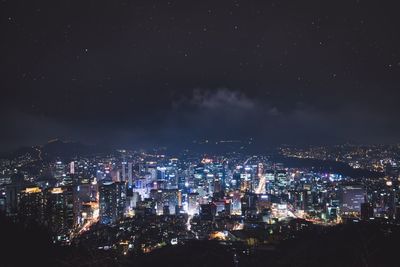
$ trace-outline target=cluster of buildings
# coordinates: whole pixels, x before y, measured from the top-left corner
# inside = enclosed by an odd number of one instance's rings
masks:
[[[333,173],[323,173],[304,168],[289,168],[264,156],[247,156],[236,153],[220,156],[208,156],[185,152],[177,157],[169,157],[160,153],[150,154],[120,150],[110,155],[95,155],[91,157],[79,157],[66,161],[57,160],[45,163],[39,160],[28,161],[28,165],[17,166],[11,161],[1,161],[0,210],[9,217],[22,223],[43,225],[53,233],[54,241],[64,244],[87,243],[99,249],[119,249],[125,254],[131,251],[147,252],[162,246],[178,244],[194,239],[216,239],[228,242],[243,242],[251,246],[268,244],[294,236],[296,232],[309,228],[314,225],[327,226],[344,223],[348,220],[383,220],[390,223],[400,222],[399,174],[393,172],[381,178],[370,178],[356,179]]]

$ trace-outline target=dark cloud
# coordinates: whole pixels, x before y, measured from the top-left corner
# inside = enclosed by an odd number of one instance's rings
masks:
[[[185,146],[194,140],[203,139],[221,140],[226,139],[242,139],[253,138],[261,145],[270,146],[284,144],[309,144],[338,143],[350,141],[371,143],[376,141],[393,142],[400,141],[391,133],[400,131],[398,126],[393,124],[390,117],[381,116],[369,110],[365,107],[355,105],[333,110],[323,111],[301,103],[296,103],[292,107],[281,110],[267,101],[248,97],[241,91],[224,88],[214,90],[196,89],[187,97],[183,97],[171,104],[171,108],[161,116],[148,116],[146,120],[137,120],[128,116],[109,121],[80,122],[66,121],[23,113],[19,111],[9,111],[4,122],[5,127],[1,133],[1,138],[9,141],[1,148],[9,149],[18,144],[34,144],[43,143],[52,138],[60,138],[78,140],[93,144],[100,144],[112,146],[141,147],[149,147],[156,145]]]

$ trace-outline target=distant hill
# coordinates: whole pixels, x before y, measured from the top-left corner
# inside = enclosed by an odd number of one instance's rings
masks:
[[[59,140],[55,140],[46,144],[41,148],[42,152],[42,158],[45,160],[51,160],[57,158],[61,159],[66,160],[70,159],[76,156],[86,156],[94,154],[100,152],[97,147],[93,146],[86,145],[79,142],[65,141]]]
[[[17,158],[24,155],[29,154],[34,157],[37,157],[38,151],[36,151],[34,147],[32,147],[24,146],[12,151],[7,152],[3,152],[0,154],[0,158],[12,159]]]
[[[89,156],[98,153],[106,153],[112,151],[109,149],[104,147],[100,147],[91,145],[87,145],[80,142],[66,141],[56,139],[50,141],[42,146],[24,147],[18,149],[9,153],[2,154],[2,158],[14,159],[22,156],[28,154],[33,158],[38,160],[49,161],[53,161],[56,159],[65,160],[69,160],[77,156]]]

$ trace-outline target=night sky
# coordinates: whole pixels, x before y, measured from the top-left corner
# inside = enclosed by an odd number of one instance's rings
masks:
[[[387,143],[400,141],[399,107],[400,91],[400,20],[398,1],[365,1],[361,0],[331,1],[223,1],[152,1],[50,0],[2,0],[0,4],[0,71],[1,75],[0,120],[2,124],[0,132],[1,151],[8,150],[22,145],[39,144],[56,137],[96,144],[100,143],[116,146],[139,147],[163,144],[172,145],[183,144],[195,139],[243,139],[253,137],[260,145],[299,144],[331,144],[347,142],[370,143]]]

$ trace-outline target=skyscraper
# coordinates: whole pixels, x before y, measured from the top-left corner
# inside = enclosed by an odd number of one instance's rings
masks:
[[[236,191],[231,194],[232,199],[231,208],[231,212],[230,210],[231,215],[240,215],[242,214],[241,205],[241,195],[240,191]]]
[[[128,186],[131,187],[132,187],[133,183],[133,175],[132,164],[130,161],[128,164]]]
[[[198,214],[199,210],[199,205],[198,201],[199,195],[198,193],[190,193],[188,196],[188,214],[191,215]]]
[[[356,186],[343,186],[341,190],[341,192],[340,211],[345,215],[349,215],[353,213],[360,213],[361,211],[361,204],[364,203],[365,197],[365,191],[363,187],[355,185]]]
[[[121,179],[122,181],[126,181],[126,162],[122,162],[122,175]]]
[[[42,223],[43,221],[44,202],[43,193],[42,189],[38,187],[28,187],[23,190],[19,193],[18,210],[18,214],[20,215],[21,219],[29,223],[31,222]]]
[[[70,163],[70,174],[75,174],[75,163],[76,162],[72,161]]]
[[[60,236],[67,235],[74,225],[73,209],[73,205],[72,192],[69,188],[63,188],[59,187],[47,190],[45,194],[45,220],[51,231],[56,234]]]
[[[100,222],[104,224],[110,224],[114,223],[119,219],[123,217],[125,205],[126,197],[125,187],[125,183],[121,182],[105,182],[100,185],[99,192]]]
[[[55,178],[58,182],[62,182],[63,178],[65,175],[65,166],[61,161],[57,161],[54,166],[54,168],[53,173]]]

